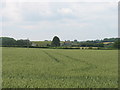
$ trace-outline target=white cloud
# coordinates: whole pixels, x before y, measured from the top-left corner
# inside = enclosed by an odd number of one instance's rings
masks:
[[[7,1],[9,0],[7,0],[6,5],[6,7],[2,9],[3,13],[3,16],[8,19],[12,21],[18,21],[16,22],[24,21],[24,18],[28,18],[23,16],[25,12],[26,16],[31,16],[31,13],[36,15],[37,16],[42,18],[41,16],[45,17],[49,17],[50,18],[55,16],[59,17],[57,13],[61,14],[62,15],[67,15],[71,16],[70,15],[74,16],[78,18],[87,19],[95,19],[99,17],[98,13],[105,11],[111,8],[117,8],[117,3],[109,3],[111,2],[107,3],[68,3],[67,2],[68,6],[60,6],[62,7],[55,6],[50,3],[46,2],[48,3],[43,2],[41,3],[33,2],[35,3],[24,2],[20,3],[22,2],[16,3],[11,3]],[[55,5],[59,5],[57,2]],[[16,0],[12,0],[14,1]]]
[[[50,4],[48,3],[43,2],[39,3],[38,1],[38,3],[34,2],[33,3],[27,2],[23,3],[22,2],[22,7],[20,8],[24,11],[22,12],[34,12],[32,13],[36,12],[40,15],[45,16],[51,16],[53,14],[51,8]]]
[[[20,27],[21,28],[29,30],[27,29],[32,30],[38,29],[38,26],[36,25],[22,25],[18,27]]]
[[[107,2],[103,3],[104,2],[100,3],[73,3],[70,5],[72,9],[74,14],[77,18],[81,18],[81,20],[86,20],[84,21],[88,20],[87,21],[93,20],[104,17],[108,17],[109,15],[108,16],[107,11],[108,13],[112,13],[113,14],[109,16],[113,17],[114,15],[114,18],[117,14],[118,13],[113,13],[117,11],[112,11],[112,9],[117,10],[118,8],[117,7],[117,3],[111,3]]]
[[[56,32],[60,33],[64,32],[64,29],[67,33],[67,31],[71,30],[70,32],[72,33],[72,30],[78,30],[78,32],[81,31],[81,32],[85,30],[91,30],[95,31],[96,27],[98,29],[102,26],[104,26],[105,27],[103,23],[95,24],[98,22],[104,19],[105,22],[108,23],[108,26],[113,24],[114,28],[116,23],[111,23],[111,22],[116,20],[116,14],[114,10],[112,11],[110,10],[118,8],[117,7],[117,3],[78,3],[39,3],[38,2],[30,3],[26,2],[22,3],[13,3],[7,2],[5,8],[3,8],[3,16],[4,16],[10,20],[11,20],[11,22],[5,21],[5,23],[3,23],[3,26],[7,28],[8,27],[12,27],[11,32],[13,28],[16,33],[18,29],[21,30],[19,29],[23,30],[23,32],[27,31],[38,32],[46,32],[50,33],[50,31],[52,32]],[[25,20],[27,18],[33,18],[33,21]],[[40,19],[36,22],[34,22],[35,19]],[[113,13],[111,14],[107,14],[107,12]],[[70,15],[74,16],[76,18],[71,17]],[[10,31],[8,30],[6,30],[6,33]],[[65,18],[64,16],[65,14],[66,16]],[[52,20],[53,19],[51,18],[55,19],[56,20]],[[25,16],[26,13],[26,18]],[[108,19],[109,21],[106,20]],[[33,13],[33,17],[32,15]],[[62,14],[63,16],[61,16]],[[48,19],[52,19],[50,20]],[[47,17],[49,18],[46,18]],[[31,34],[32,36],[32,33]]]
[[[2,12],[3,18],[4,16],[6,20],[7,18],[8,22],[9,20],[12,21],[17,22],[22,21],[23,18],[21,14],[21,10],[19,6],[19,3],[9,3],[11,2],[5,4],[7,5],[3,8],[2,7]],[[17,5],[18,5],[18,6],[17,7]]]
[[[67,14],[72,14],[73,13],[72,9],[68,8],[61,8],[57,10],[58,12],[59,13],[64,15]]]
[[[6,2],[118,2],[120,0],[6,0]],[[3,1],[4,3],[4,0]]]
[[[31,30],[38,31],[38,30],[42,31],[47,30],[51,30],[56,31],[62,27],[64,28],[62,29],[65,29],[69,31],[69,28],[75,28],[73,29],[80,28],[88,27],[92,24],[91,23],[87,23],[83,22],[79,23],[81,22],[78,23],[76,20],[68,19],[60,19],[62,20],[52,22],[50,21],[43,21],[35,23],[33,22],[29,23],[31,22],[26,22],[28,23],[25,22],[22,24],[18,26],[20,28],[26,30]]]

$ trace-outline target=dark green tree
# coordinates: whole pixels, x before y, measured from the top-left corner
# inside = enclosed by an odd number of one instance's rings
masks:
[[[115,41],[114,45],[113,43],[114,48],[120,49],[120,37],[117,41]]]
[[[14,38],[9,38],[9,37],[0,37],[0,44],[2,44],[2,46],[13,46],[16,45],[16,40]],[[2,42],[2,43],[1,43]]]
[[[25,40],[19,39],[21,40],[17,40],[17,45],[20,46],[31,46],[31,44],[30,40]]]
[[[59,47],[60,45],[60,39],[56,36],[55,36],[52,41],[51,46],[54,47]]]

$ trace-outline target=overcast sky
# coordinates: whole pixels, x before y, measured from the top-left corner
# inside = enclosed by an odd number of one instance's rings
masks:
[[[73,0],[66,0],[66,2],[60,2],[59,0],[56,2],[48,2],[49,0],[42,1],[34,0],[23,0],[6,0],[6,2],[2,1],[2,5],[0,8],[0,27],[2,24],[2,36],[7,36],[12,37],[16,39],[24,39],[28,38],[33,41],[51,40],[54,36],[58,36],[61,40],[72,40],[76,39],[80,41],[85,40],[100,39],[113,37],[117,37],[118,35],[118,4],[117,0],[74,0],[74,2],[71,1]]]

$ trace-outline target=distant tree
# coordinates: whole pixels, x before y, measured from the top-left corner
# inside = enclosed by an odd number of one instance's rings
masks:
[[[52,41],[51,45],[52,47],[56,47],[60,46],[60,39],[56,36],[55,36]]]
[[[116,41],[115,40],[114,46],[113,44],[114,48],[120,49],[120,38]]]
[[[114,42],[118,40],[118,38],[104,38],[103,42]]]
[[[45,45],[49,47],[51,45],[49,44]]]
[[[19,39],[21,40],[17,40],[17,45],[20,46],[31,46],[31,42],[29,40],[25,40]]]
[[[0,46],[2,46],[2,37],[0,37]]]
[[[12,46],[16,45],[16,40],[14,38],[4,37],[0,37],[0,41],[3,43],[0,43],[1,44],[3,45],[1,46]]]
[[[0,46],[7,46],[5,47],[9,46],[7,47],[13,46],[11,47],[16,46],[21,46],[19,47],[23,46],[27,46],[27,47],[31,46],[32,42],[31,44],[30,40],[26,39],[26,40],[19,39],[21,40],[15,40],[14,38],[6,37],[0,37]]]

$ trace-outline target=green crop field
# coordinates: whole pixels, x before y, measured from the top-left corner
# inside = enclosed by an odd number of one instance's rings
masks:
[[[43,49],[35,48],[37,49],[31,48],[3,48],[2,56],[3,60],[2,64],[3,66],[2,76],[3,80],[3,85],[2,83],[3,88],[117,88],[118,86],[118,51],[116,50],[80,50],[56,49]]]

